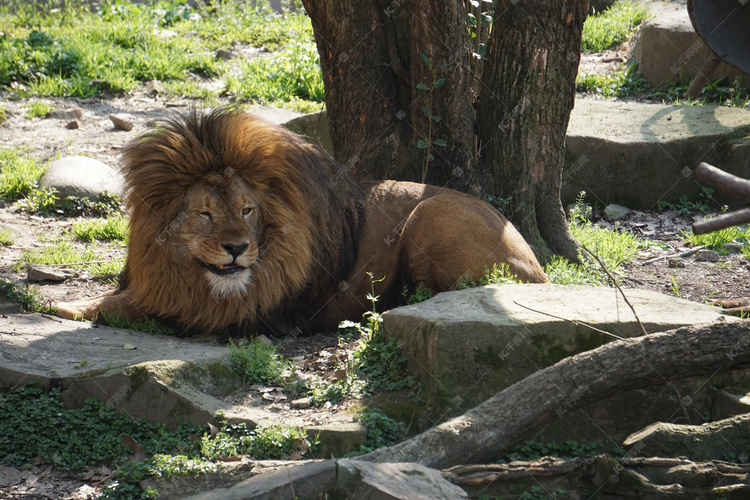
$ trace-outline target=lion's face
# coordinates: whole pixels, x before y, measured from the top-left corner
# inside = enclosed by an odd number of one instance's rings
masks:
[[[177,229],[178,253],[182,260],[195,269],[195,275],[203,278],[214,295],[220,298],[232,295],[244,295],[252,279],[252,267],[258,258],[262,221],[259,204],[249,185],[237,176],[228,178],[217,174],[211,174],[189,188],[186,194],[182,216],[184,220]]]

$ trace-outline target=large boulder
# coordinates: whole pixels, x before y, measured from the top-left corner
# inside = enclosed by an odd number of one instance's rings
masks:
[[[695,202],[701,198],[701,185],[693,178],[692,169],[702,160],[743,178],[750,178],[750,110],[717,106],[678,106],[609,100],[577,99],[571,114],[566,140],[565,164],[561,194],[564,203],[572,203],[581,191],[586,191],[589,196],[642,210],[656,209],[659,201],[677,203],[681,196]],[[737,204],[736,200],[715,192],[716,210],[723,204]]]
[[[682,81],[688,83],[697,75],[712,53],[703,41],[693,29],[687,9],[684,7],[662,12],[658,16],[645,20],[639,29],[631,60],[639,64],[638,68],[648,83],[657,88],[669,81]],[[731,65],[723,63],[712,73],[711,78],[727,77],[731,80],[741,76],[743,83],[750,82],[750,76]]]
[[[45,189],[53,188],[57,191],[57,195],[61,201],[69,196],[99,199],[105,191],[114,194],[123,195],[124,179],[119,171],[98,160],[82,156],[67,156],[54,161],[48,166],[40,181],[40,188]]]
[[[438,294],[426,302],[389,311],[384,314],[384,328],[388,335],[396,339],[406,357],[410,369],[418,374],[425,387],[425,417],[415,426],[422,429],[462,413],[524,378],[571,355],[592,349],[612,340],[614,336],[627,337],[642,335],[642,330],[633,312],[615,288],[545,284],[522,285],[499,285]],[[678,409],[669,394],[657,396],[630,391],[620,402],[608,401],[601,407],[587,409],[593,419],[582,421],[580,415],[567,415],[574,401],[558,410],[559,433],[552,435],[556,424],[551,426],[547,435],[564,439],[595,438],[586,428],[596,421],[610,436],[623,438],[642,427],[637,425],[656,398],[660,400],[651,414],[667,419]],[[627,289],[625,293],[646,330],[651,333],[697,324],[737,320],[723,314],[719,309],[644,290]],[[712,407],[709,400],[704,401],[691,389],[693,408]],[[720,377],[712,381],[711,388],[719,383]]]

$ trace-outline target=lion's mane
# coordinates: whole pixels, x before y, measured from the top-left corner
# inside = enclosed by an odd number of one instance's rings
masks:
[[[190,331],[215,331],[236,325],[240,327],[258,326],[289,309],[304,308],[308,297],[319,297],[332,290],[349,274],[357,255],[357,236],[361,207],[361,193],[349,171],[287,130],[241,112],[221,108],[208,112],[194,111],[163,122],[149,133],[126,146],[123,152],[123,172],[126,182],[125,204],[130,216],[131,234],[125,272],[120,284],[120,291],[127,289],[133,303],[144,315],[171,319]],[[207,285],[177,258],[175,233],[186,216],[185,194],[189,186],[210,174],[240,177],[251,186],[262,213],[264,226],[260,240],[260,255],[253,267],[253,277],[246,294],[217,300]]]

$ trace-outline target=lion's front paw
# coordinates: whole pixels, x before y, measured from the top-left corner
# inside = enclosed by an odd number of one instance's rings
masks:
[[[99,301],[84,300],[86,301],[69,302],[57,304],[56,315],[63,318],[72,320],[81,321],[87,320],[92,321],[98,319],[99,313]]]

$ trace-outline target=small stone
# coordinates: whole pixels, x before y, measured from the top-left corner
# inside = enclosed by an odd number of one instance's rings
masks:
[[[719,262],[720,258],[719,254],[715,251],[707,249],[700,249],[695,254],[695,260],[705,262]]]
[[[46,116],[48,118],[58,119],[65,120],[74,120],[81,119],[83,115],[81,109],[77,108],[62,110],[53,110],[49,112]]]
[[[304,409],[308,408],[312,406],[312,398],[310,397],[303,397],[305,398],[300,398],[292,401],[291,404],[291,408],[296,409]]]
[[[739,243],[735,242],[731,242],[726,244],[725,244],[724,248],[730,253],[740,253],[742,250],[742,245]]]
[[[79,124],[77,120],[73,120],[66,124],[65,128],[73,130],[74,129],[78,129],[80,128]]]
[[[115,129],[120,130],[127,131],[131,131],[133,128],[133,123],[129,115],[122,113],[117,114],[110,114],[109,117],[113,124]]]
[[[272,345],[273,343],[269,338],[264,335],[260,335],[256,337],[256,340],[260,343],[268,345]]]
[[[677,258],[673,258],[668,260],[668,266],[671,268],[684,268],[686,267],[686,263],[681,259]]]
[[[153,80],[147,83],[145,87],[145,91],[147,95],[152,96],[152,97],[161,94],[163,94],[165,89],[163,85],[158,81]]]
[[[630,214],[631,210],[623,206],[615,204],[610,204],[605,208],[603,212],[603,216],[606,220],[610,222],[614,221],[621,220]]]
[[[78,275],[75,271],[44,265],[31,265],[28,269],[27,278],[29,282],[41,282],[46,281],[63,282],[72,277],[77,277]]]
[[[216,57],[217,59],[228,60],[234,59],[236,57],[235,53],[229,50],[223,49],[219,49],[216,53]]]

